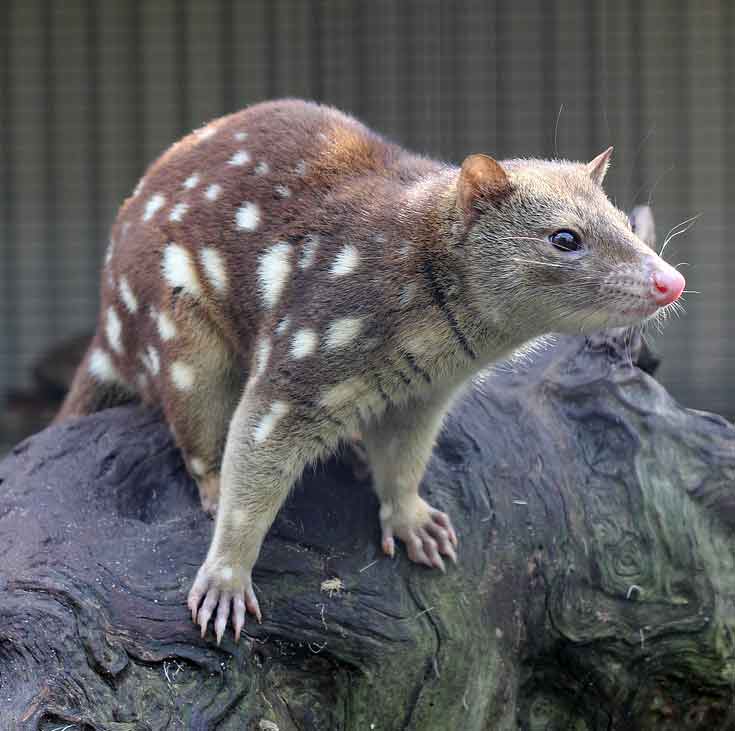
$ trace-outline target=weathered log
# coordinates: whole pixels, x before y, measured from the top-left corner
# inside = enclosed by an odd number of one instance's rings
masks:
[[[451,514],[460,534],[460,561],[444,575],[380,553],[376,501],[367,482],[357,482],[346,462],[335,459],[306,475],[270,532],[254,574],[265,618],[262,625],[248,624],[246,640],[235,646],[230,630],[218,649],[211,634],[200,640],[185,606],[186,591],[206,550],[212,524],[199,509],[197,497],[167,430],[156,414],[139,407],[120,408],[51,428],[19,445],[0,466],[0,587],[0,729],[380,729],[706,729],[735,727],[735,429],[722,418],[678,406],[657,382],[630,363],[630,345],[610,338],[563,338],[528,362],[497,371],[473,387],[450,414],[422,488],[434,503]]]

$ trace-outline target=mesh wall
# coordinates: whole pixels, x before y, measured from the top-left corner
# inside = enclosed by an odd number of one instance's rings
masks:
[[[412,149],[456,162],[469,152],[484,151],[499,157],[556,155],[587,160],[610,143],[617,149],[606,188],[621,207],[651,200],[662,233],[689,216],[700,216],[692,230],[670,242],[666,258],[674,264],[687,261],[688,290],[686,318],[670,323],[658,343],[664,358],[660,379],[687,405],[735,415],[735,347],[727,292],[735,277],[735,259],[729,251],[728,206],[735,193],[734,4],[729,0],[566,1],[408,0],[335,1],[267,0],[260,2],[161,0],[5,0],[0,6],[0,391],[25,384],[30,363],[46,348],[70,335],[91,330],[96,318],[98,269],[116,207],[134,186],[145,165],[180,135],[212,118],[260,100],[289,95],[331,102]]]

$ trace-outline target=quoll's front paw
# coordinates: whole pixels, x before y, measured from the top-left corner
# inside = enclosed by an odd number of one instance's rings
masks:
[[[435,509],[417,495],[399,504],[385,503],[381,506],[380,513],[382,532],[382,546],[385,553],[393,557],[395,551],[394,536],[400,538],[406,545],[408,556],[413,561],[444,570],[444,563],[441,556],[446,556],[456,563],[457,558],[455,549],[458,543],[456,534],[449,518],[445,513]]]
[[[262,618],[258,602],[253,589],[250,571],[226,566],[216,566],[205,562],[199,570],[188,596],[188,606],[192,614],[192,620],[200,625],[202,638],[204,637],[210,619],[216,610],[214,629],[218,646],[224,634],[228,619],[231,615],[236,639],[238,642],[245,619],[246,610],[260,622]]]

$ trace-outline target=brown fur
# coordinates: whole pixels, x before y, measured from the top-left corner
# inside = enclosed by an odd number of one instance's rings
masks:
[[[89,412],[134,393],[147,402],[161,405],[208,509],[214,509],[218,484],[222,486],[212,547],[190,593],[189,603],[204,632],[213,614],[218,640],[230,615],[239,635],[245,608],[260,616],[250,577],[264,534],[303,467],[357,432],[362,433],[380,501],[384,551],[392,554],[395,535],[403,539],[413,560],[443,568],[442,556],[453,559],[456,536],[448,518],[419,498],[418,486],[444,412],[471,375],[538,335],[552,331],[577,331],[636,322],[656,311],[650,300],[650,271],[664,265],[631,231],[626,218],[608,201],[599,185],[609,158],[597,158],[592,169],[578,163],[520,160],[499,163],[482,155],[469,158],[462,170],[403,151],[337,110],[290,100],[261,104],[214,122],[175,145],[146,171],[142,190],[125,202],[112,231],[112,246],[102,277],[102,307],[97,335],[59,418]],[[549,243],[548,235],[563,227],[580,230],[586,247],[582,255],[560,252]],[[254,219],[241,213],[246,202],[258,205],[257,227],[242,228]],[[170,220],[176,205],[188,205],[178,220]],[[214,201],[205,194],[211,185],[221,186]],[[215,262],[215,278],[206,267],[205,253]],[[166,200],[155,210],[156,194]]]

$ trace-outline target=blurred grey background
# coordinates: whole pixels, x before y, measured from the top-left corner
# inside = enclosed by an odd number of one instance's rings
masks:
[[[567,0],[563,2],[508,0],[262,0],[258,1],[208,0],[1,0],[0,15],[0,393],[29,387],[31,366],[46,350],[73,335],[92,330],[96,318],[98,269],[115,211],[150,161],[179,136],[213,118],[263,99],[289,95],[322,100],[352,113],[386,135],[415,150],[455,162],[478,150],[498,157],[555,155],[587,160],[612,143],[616,153],[606,187],[620,207],[652,201],[661,239],[670,227],[698,214],[694,227],[668,244],[666,259],[682,266],[688,280],[687,317],[667,324],[663,338],[654,338],[664,357],[659,377],[684,405],[735,416],[735,344],[728,290],[735,282],[735,259],[728,217],[730,202],[735,200],[735,4],[730,0]]]

